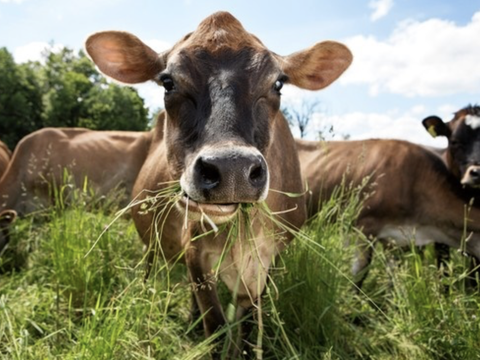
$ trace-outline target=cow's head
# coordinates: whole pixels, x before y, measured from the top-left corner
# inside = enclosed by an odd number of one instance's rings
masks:
[[[423,124],[432,136],[443,136],[447,137],[448,141],[447,157],[448,165],[453,174],[458,177],[463,185],[476,188],[480,187],[480,106],[469,106],[456,112],[453,119],[449,122],[445,124],[438,116],[431,116],[424,119]]]
[[[8,243],[9,241],[9,228],[11,224],[16,218],[17,214],[16,211],[12,210],[4,210],[0,211],[0,253]]]
[[[101,71],[116,80],[130,84],[153,80],[165,88],[165,103],[166,117],[165,134],[169,170],[173,178],[179,180],[185,196],[181,206],[187,202],[190,216],[204,211],[218,223],[225,221],[235,213],[239,203],[257,202],[266,198],[271,176],[288,176],[288,174],[270,174],[266,158],[278,125],[276,121],[280,106],[280,92],[283,85],[289,83],[305,89],[316,90],[325,87],[339,77],[352,61],[351,53],[344,45],[330,41],[317,44],[306,50],[284,57],[271,52],[253,35],[245,31],[240,22],[228,13],[219,12],[205,19],[194,32],[187,35],[169,50],[158,54],[136,37],[128,33],[111,31],[94,34],[87,39],[86,50]]]

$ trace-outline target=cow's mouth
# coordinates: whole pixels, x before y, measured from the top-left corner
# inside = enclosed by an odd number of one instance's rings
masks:
[[[235,215],[239,207],[239,203],[224,204],[200,203],[191,199],[188,195],[184,194],[177,204],[181,211],[185,213],[189,220],[194,221],[201,221],[205,220],[210,221],[217,225],[224,223],[232,219]]]

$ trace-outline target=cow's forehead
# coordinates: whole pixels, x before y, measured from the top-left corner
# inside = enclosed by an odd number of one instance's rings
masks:
[[[184,50],[189,49],[196,50],[201,49],[211,54],[221,53],[227,50],[234,52],[246,48],[257,49],[258,51],[265,50],[264,46],[258,38],[246,31],[238,20],[230,14],[225,12],[219,12],[208,17],[201,22],[195,31],[191,33],[179,42],[176,47]]]
[[[475,130],[480,129],[480,106],[468,106],[456,112],[452,121],[451,120],[452,131],[455,131],[457,129],[467,127],[465,128]]]

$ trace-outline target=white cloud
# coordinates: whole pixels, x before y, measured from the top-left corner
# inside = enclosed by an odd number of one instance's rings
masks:
[[[14,58],[17,63],[22,63],[30,61],[38,61],[42,62],[43,60],[42,54],[47,50],[59,51],[64,46],[60,44],[54,44],[52,48],[51,44],[44,42],[33,42],[26,45],[18,47],[14,49],[13,54]]]
[[[421,122],[425,115],[425,107],[422,105],[417,105],[405,112],[400,112],[397,110],[393,110],[386,113],[374,113],[352,112],[340,115],[330,115],[323,113],[315,113],[312,120],[307,138],[311,139],[315,139],[318,130],[324,130],[333,127],[333,132],[326,134],[327,140],[340,140],[345,135],[349,135],[351,140],[359,140],[375,138],[381,138],[400,139],[431,146],[442,147],[447,145],[446,139],[442,138],[432,138],[424,128]],[[450,120],[452,115],[443,116],[446,114],[440,113],[436,114],[441,116],[446,120]]]
[[[150,40],[146,40],[145,43],[146,44],[154,50],[159,53],[171,48],[172,46],[171,44],[165,41],[156,39],[152,39]]]
[[[145,105],[152,111],[156,110],[161,107],[164,108],[164,91],[163,87],[162,87],[157,84],[153,82],[149,82],[141,84],[135,85],[132,87],[136,88],[140,96],[144,99]]]
[[[394,4],[392,0],[373,0],[369,2],[368,6],[373,9],[373,12],[370,17],[371,21],[376,21],[385,16],[389,13]]]
[[[480,58],[480,46],[471,45],[477,43],[480,32],[480,12],[476,12],[469,23],[464,26],[457,26],[454,22],[437,19],[432,19],[421,22],[410,20],[401,23],[385,41],[381,41],[372,36],[356,36],[345,41],[354,54],[354,60],[351,67],[339,81],[345,84],[368,84],[371,97],[383,92],[394,93],[410,97],[417,96],[438,96],[449,95],[461,92],[466,93],[480,92],[480,68],[477,63]]]
[[[14,3],[19,4],[25,1],[23,0],[0,0],[1,3]]]

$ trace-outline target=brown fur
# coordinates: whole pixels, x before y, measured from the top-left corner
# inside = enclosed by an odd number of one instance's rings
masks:
[[[446,236],[432,236],[427,240],[445,244],[459,249],[464,233],[466,207],[470,199],[468,195],[446,167],[441,157],[441,152],[400,140],[378,140],[331,142],[312,142],[301,140],[296,141],[303,177],[307,181],[310,192],[308,196],[308,216],[314,216],[319,210],[323,201],[330,197],[334,188],[340,185],[345,178],[345,185],[360,185],[363,178],[370,176],[370,180],[364,191],[366,198],[356,224],[369,240],[389,240],[383,236],[386,225],[399,230],[424,227],[434,227]],[[467,252],[476,256],[480,255],[480,210],[474,206],[468,214],[467,233],[474,232],[471,239],[467,244]],[[354,266],[354,274],[360,273],[369,264],[372,254],[372,245],[360,240]],[[361,285],[364,276],[358,275],[357,284]]]
[[[133,35],[117,32],[98,33],[91,36],[86,43],[87,52],[105,74],[131,84],[148,77],[166,86],[165,104],[166,108],[164,123],[157,123],[151,149],[134,187],[134,193],[139,200],[165,187],[164,183],[181,180],[185,198],[194,193],[195,201],[204,204],[254,203],[261,200],[241,179],[240,154],[247,153],[267,162],[271,189],[296,193],[303,191],[298,160],[293,139],[286,121],[279,110],[280,103],[278,91],[273,90],[277,80],[284,72],[288,82],[299,86],[318,89],[326,86],[343,72],[351,62],[351,54],[343,45],[334,43],[326,50],[321,46],[285,57],[271,53],[256,37],[246,32],[238,21],[229,13],[219,12],[205,19],[194,32],[186,36],[171,49],[154,57],[149,48]],[[240,226],[241,235],[233,241],[226,238],[226,232],[207,234],[192,241],[193,237],[202,234],[209,225],[203,225],[197,220],[185,221],[185,216],[176,205],[163,212],[166,206],[159,203],[155,211],[144,212],[141,207],[133,209],[134,222],[144,243],[157,250],[165,260],[176,260],[183,254],[193,286],[195,299],[203,318],[205,333],[208,337],[227,322],[221,307],[216,290],[217,274],[236,297],[238,319],[254,305],[265,286],[269,267],[274,258],[292,239],[292,234],[284,231],[255,209],[251,211],[252,223],[249,227]],[[265,201],[271,210],[278,213],[275,218],[293,228],[299,228],[305,220],[305,205],[302,198],[292,198],[270,189]],[[230,159],[232,173],[237,172],[235,176],[229,176],[230,185],[217,190],[225,181],[207,166],[203,176],[209,177],[206,187],[199,191],[197,182],[205,181],[195,176],[206,159],[219,159],[224,162]],[[308,79],[312,72],[321,71],[313,82]],[[308,68],[306,73],[297,73],[303,71],[300,67]],[[250,229],[251,236],[244,235]],[[216,268],[223,256],[217,273]]]
[[[62,187],[66,180],[82,188],[86,181],[97,197],[112,195],[114,190],[125,191],[121,204],[125,205],[129,201],[135,179],[147,155],[152,134],[147,132],[107,131],[96,131],[80,128],[44,128],[25,137],[18,143],[8,167],[0,181],[0,241],[0,252],[8,242],[8,227],[18,214],[24,215],[51,205],[53,200],[53,186]],[[64,170],[68,171],[70,179],[64,179]]]
[[[6,144],[1,141],[0,142],[0,180],[7,167],[11,157],[11,152],[6,145]]]
[[[151,134],[147,132],[107,131],[96,131],[80,128],[44,128],[25,137],[18,143],[8,168],[0,183],[0,209],[12,209],[21,214],[27,214],[41,207],[50,205],[52,199],[48,189],[53,183],[60,187],[63,183],[64,169],[68,170],[75,185],[82,187],[86,178],[93,191],[99,196],[106,195],[117,187],[123,187],[126,192],[126,199],[129,200],[133,184],[147,154],[149,146]]]

